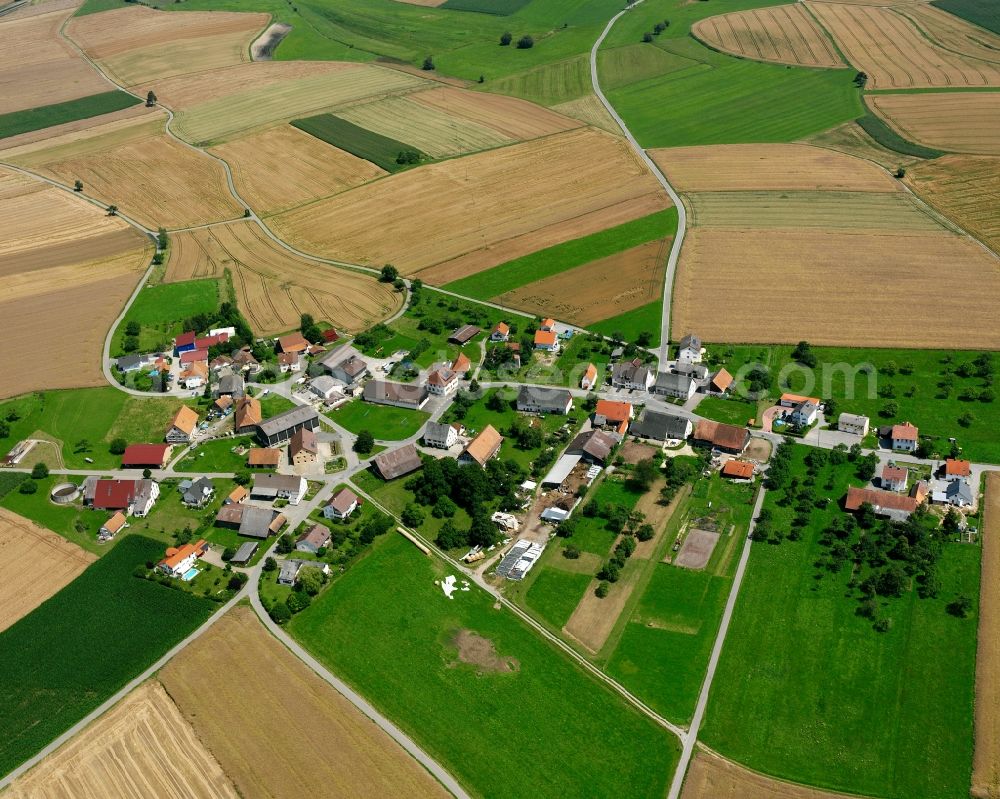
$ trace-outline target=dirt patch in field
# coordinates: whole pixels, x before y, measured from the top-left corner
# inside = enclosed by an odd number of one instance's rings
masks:
[[[270,635],[248,607],[236,607],[175,659],[159,674],[162,682],[200,738],[219,761],[244,799],[311,796],[336,797],[444,797],[448,795],[405,751]]]
[[[688,147],[651,150],[650,155],[680,192],[816,190],[871,192],[893,192],[901,190],[886,173],[874,165],[853,157],[826,149],[802,144],[737,144],[705,147]]]
[[[110,711],[91,724],[22,777],[15,781],[4,795],[10,799],[106,799],[147,796],[182,797],[189,799],[236,799],[238,794],[218,763],[198,738],[159,683],[152,679],[137,688]]]
[[[457,649],[458,659],[461,663],[475,665],[480,672],[507,673],[519,671],[520,663],[516,658],[499,656],[493,641],[467,629],[462,629],[455,634],[450,643]]]
[[[766,439],[758,437],[752,437],[744,454],[745,459],[764,463],[768,461],[770,457],[772,449],[771,443]]]
[[[988,472],[985,477],[984,519],[979,628],[977,651],[975,715],[975,740],[971,795],[985,799],[1000,797],[1000,472]]]
[[[250,49],[252,60],[256,61],[271,60],[275,51],[280,43],[292,30],[292,26],[284,23],[273,23],[252,43]]]
[[[113,86],[104,79],[60,37],[58,31],[65,20],[72,15],[73,9],[64,9],[25,18],[4,21],[1,28],[4,45],[0,50],[0,114],[48,105],[113,90]]]
[[[942,150],[967,153],[1000,155],[1000,93],[965,92],[957,93],[870,95],[866,98],[872,108],[905,137],[920,144]]]
[[[641,498],[635,508],[653,527],[655,532],[653,538],[644,542],[638,542],[632,557],[641,560],[647,560],[655,557],[666,529],[668,520],[672,517],[679,505],[684,501],[691,491],[691,485],[684,485],[675,495],[668,505],[664,505],[659,502],[660,491],[664,483],[659,481]]]
[[[774,7],[741,11],[700,20],[691,27],[692,35],[714,48],[740,57],[770,62],[815,67],[846,67],[827,35],[801,4],[788,4]]]
[[[707,751],[699,750],[691,762],[681,794],[681,799],[845,799],[846,795],[821,791],[804,786],[784,782],[750,771]]]
[[[387,174],[384,170],[367,161],[332,146],[289,125],[281,125],[215,147],[210,151],[227,161],[231,168],[240,195],[260,214],[275,213],[346,190]]]
[[[268,237],[256,222],[249,221],[175,234],[171,238],[171,250],[165,278],[169,282],[204,277],[219,277],[228,269],[232,274],[238,305],[254,329],[262,334],[278,333],[297,327],[302,313],[312,314],[315,319],[328,321],[339,330],[355,332],[365,329],[395,313],[402,304],[402,295],[373,276],[313,261],[285,250]]]
[[[720,533],[695,528],[689,530],[679,551],[672,561],[675,565],[694,570],[703,570],[709,562],[720,537]]]
[[[609,591],[606,597],[600,599],[595,592],[601,581],[593,579],[564,627],[564,631],[590,652],[594,654],[598,653],[605,644],[634,589],[640,573],[640,564],[630,559],[617,582],[609,584]]]
[[[350,262],[377,265],[392,263],[408,274],[439,284],[491,267],[523,253],[518,239],[545,230],[545,235],[533,237],[533,249],[573,239],[624,221],[614,209],[626,205],[629,220],[667,207],[670,203],[655,181],[620,139],[587,127],[462,158],[424,166],[389,177],[274,218],[273,224],[282,237],[309,251]]]
[[[642,460],[648,459],[654,456],[660,449],[651,445],[630,440],[626,440],[621,446],[617,454],[623,458],[626,463],[631,464],[635,464]]]
[[[934,347],[940,339],[923,321],[928,315],[950,319],[950,329],[968,348],[1000,348],[1000,333],[992,310],[1000,299],[1000,263],[972,240],[945,232],[938,234],[882,235],[808,231],[729,231],[694,228],[689,232],[681,258],[674,293],[672,331],[677,337],[694,328],[708,341],[796,343],[801,340],[837,346]],[[941,291],[941,264],[948,264],[949,291]]]
[[[495,302],[529,311],[541,315],[551,314],[560,319],[583,326],[633,310],[658,300],[662,295],[664,270],[672,238],[647,243],[528,284],[494,298]]]
[[[0,632],[27,614],[78,576],[97,557],[53,532],[7,510],[0,508]]]

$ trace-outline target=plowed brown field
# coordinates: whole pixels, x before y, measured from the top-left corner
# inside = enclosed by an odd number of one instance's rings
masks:
[[[770,191],[793,190],[880,192],[891,192],[900,190],[890,176],[873,164],[827,149],[799,144],[737,144],[702,147],[687,147],[651,150],[650,155],[678,190],[684,192],[704,192],[749,190]]]
[[[653,302],[662,296],[664,269],[671,239],[647,243],[613,255],[526,285],[497,297],[493,301],[532,312],[542,316],[551,314],[564,321],[583,326],[615,316]]]
[[[269,22],[269,15],[257,13],[160,11],[142,6],[132,6],[74,18],[66,32],[120,84],[132,86],[175,76],[215,69],[250,61],[249,44]]]
[[[807,2],[807,6],[833,36],[840,49],[852,65],[868,74],[867,89],[969,86],[1000,86],[1000,63],[987,61],[947,49],[934,43],[899,9],[820,2]]]
[[[761,9],[753,9],[725,14],[697,21],[692,27],[692,34],[716,49],[742,57],[763,61],[815,67],[846,67],[826,33],[800,3]]]
[[[1000,93],[949,93],[868,95],[867,99],[874,110],[907,138],[924,145],[942,150],[967,153],[1000,155]]]
[[[1000,328],[995,324],[993,309],[1000,300],[1000,262],[970,240],[950,233],[894,235],[769,230],[735,231],[694,228],[689,232],[678,271],[673,304],[673,334],[678,337],[695,328],[708,341],[793,343],[802,340],[838,346],[934,347],[939,335],[925,324],[929,314],[949,319],[955,334],[968,348],[1000,348]],[[949,290],[941,291],[941,264],[948,264]]]
[[[109,91],[114,88],[105,80],[60,37],[58,31],[63,22],[73,13],[73,9],[64,9],[19,19],[0,18],[0,40],[4,41],[0,53],[0,114],[52,104]]]
[[[169,664],[160,675],[164,686],[246,799],[316,797],[337,798],[405,796],[414,799],[449,796],[406,752],[268,634],[249,608],[237,606]]]
[[[229,163],[240,195],[260,214],[273,214],[357,186],[388,173],[373,164],[332,146],[289,125],[282,125],[214,147],[211,151]]]
[[[236,799],[238,794],[215,759],[197,737],[160,684],[154,680],[143,684],[112,709],[13,783],[4,795],[9,799],[206,799]]]
[[[975,739],[971,795],[985,799],[1000,797],[1000,472],[990,472],[986,474],[985,484],[983,548],[979,627],[976,669]]]
[[[355,332],[365,329],[393,314],[402,305],[402,295],[394,291],[391,285],[379,282],[372,276],[316,262],[296,255],[278,246],[263,232],[257,223],[248,221],[175,234],[171,239],[171,254],[165,278],[169,281],[221,275],[227,268],[231,272],[239,306],[255,331],[263,334],[278,333],[297,327],[302,313],[312,314],[317,320],[326,320],[340,330]]]
[[[279,235],[305,250],[351,262],[378,265],[389,263],[431,282],[448,282],[546,246],[572,239],[669,206],[666,196],[621,140],[593,129],[581,129],[404,172],[276,217],[271,221]]]
[[[953,155],[914,165],[907,170],[906,181],[919,195],[943,214],[988,245],[996,252],[1000,252],[1000,180],[1000,158]]]
[[[0,508],[0,630],[6,629],[70,582],[88,566],[96,557],[53,532],[7,510]]]

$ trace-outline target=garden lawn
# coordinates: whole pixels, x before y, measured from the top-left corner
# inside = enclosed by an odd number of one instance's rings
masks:
[[[556,629],[560,629],[565,625],[583,596],[592,579],[592,574],[566,571],[544,565],[525,595],[525,603]]]
[[[399,440],[408,438],[417,433],[429,417],[427,412],[372,403],[356,399],[332,411],[329,415],[334,422],[355,434],[367,429],[378,440]]]
[[[162,544],[132,534],[37,609],[0,634],[0,772],[6,774],[90,712],[208,618],[215,604],[133,576],[133,570],[147,561],[163,558]]]
[[[659,346],[660,340],[662,312],[662,301],[658,300],[652,303],[614,317],[589,325],[588,329],[594,333],[604,336],[618,337],[625,341],[635,342],[643,332],[651,334],[649,346],[655,347]]]
[[[134,321],[140,323],[139,351],[170,350],[174,336],[184,332],[181,322],[195,315],[215,312],[220,306],[220,281],[216,279],[201,279],[147,286],[141,290],[114,334],[111,350],[113,356],[123,354],[122,344],[127,324]]]
[[[700,400],[695,412],[699,415],[712,420],[742,427],[746,425],[749,419],[755,418],[757,408],[756,403],[730,398],[707,396]]]
[[[912,588],[900,598],[879,602],[892,624],[887,633],[874,632],[871,620],[857,615],[858,599],[848,588],[849,568],[817,577],[816,560],[828,550],[817,543],[821,532],[841,511],[840,501],[848,484],[858,484],[848,463],[841,467],[825,467],[817,480],[825,484],[832,473],[834,489],[822,491],[835,499],[823,509],[814,511],[800,541],[753,545],[749,565],[713,687],[702,736],[707,746],[754,770],[804,784],[846,792],[897,799],[951,799],[968,795],[972,755],[973,703],[980,548],[975,545],[948,543],[936,569],[942,586],[938,599],[919,599]],[[950,616],[944,607],[961,593],[973,599],[973,611],[967,619]],[[765,505],[774,511],[776,525],[787,525],[795,510],[776,505],[781,492],[769,494]],[[793,455],[792,474],[801,474],[806,447],[797,446]]]
[[[377,540],[371,551],[289,624],[289,631],[331,669],[343,677],[399,725],[473,793],[485,797],[521,797],[662,796],[677,759],[677,740],[592,678],[507,611],[494,609],[494,599],[475,586],[448,599],[433,582],[452,572],[436,559],[425,556],[400,536],[391,533]],[[465,630],[488,640],[501,660],[500,667],[461,661],[454,637]],[[516,753],[517,764],[495,754],[501,730],[504,751]]]
[[[582,511],[582,507],[595,499],[603,507],[612,504],[626,507],[632,509],[638,501],[641,495],[630,491],[623,481],[604,478],[595,491],[589,492],[580,510],[574,514],[577,518],[577,523],[572,536],[561,539],[564,547],[574,547],[581,551],[595,554],[603,558],[607,557],[618,534],[607,529],[607,520],[598,516],[588,517]]]
[[[141,100],[123,91],[114,90],[106,92],[50,105],[0,115],[0,139],[117,111],[138,104]]]
[[[251,437],[224,438],[208,441],[199,445],[188,454],[174,467],[177,472],[221,473],[233,473],[247,468],[247,454],[239,455],[232,451],[238,446],[251,447],[255,445]]]

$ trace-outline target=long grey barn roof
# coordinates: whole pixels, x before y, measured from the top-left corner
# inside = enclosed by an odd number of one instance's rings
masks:
[[[258,427],[264,435],[271,436],[291,427],[312,420],[318,420],[318,414],[313,408],[305,406],[298,406],[281,413],[260,423]]]

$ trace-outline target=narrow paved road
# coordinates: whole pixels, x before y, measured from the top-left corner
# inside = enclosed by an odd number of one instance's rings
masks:
[[[665,368],[668,357],[672,295],[675,273],[686,230],[686,210],[682,201],[663,173],[639,144],[621,117],[603,93],[599,81],[597,61],[598,50],[618,19],[645,0],[637,0],[613,17],[608,23],[592,48],[590,54],[590,70],[592,87],[599,100],[618,125],[626,139],[636,154],[647,166],[667,193],[677,209],[678,215],[677,231],[674,237],[668,259],[664,282],[662,307],[660,344],[658,356],[661,370]]]

